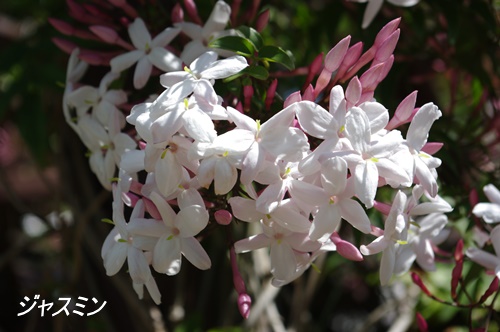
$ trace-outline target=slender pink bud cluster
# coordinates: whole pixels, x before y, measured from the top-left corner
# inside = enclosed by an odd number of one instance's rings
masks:
[[[98,37],[107,43],[111,44],[115,44],[120,46],[128,50],[133,50],[134,48],[131,44],[125,41],[118,35],[116,31],[108,27],[104,26],[100,26],[94,25],[96,26],[90,26],[89,29]]]
[[[231,246],[230,251],[230,259],[233,276],[233,282],[235,289],[238,294],[238,307],[241,315],[246,319],[249,317],[251,304],[251,297],[247,294],[245,284],[237,266],[236,257],[234,246]]]
[[[325,58],[324,67],[316,83],[315,89],[315,98],[322,92],[332,79],[332,73],[339,68],[344,58],[349,47],[351,37],[347,36],[334,46],[328,53]]]
[[[346,258],[353,261],[363,261],[363,257],[360,251],[351,243],[347,241],[341,239],[337,232],[332,233],[332,234],[330,238],[335,245],[336,245],[336,249],[339,254],[345,258]]]

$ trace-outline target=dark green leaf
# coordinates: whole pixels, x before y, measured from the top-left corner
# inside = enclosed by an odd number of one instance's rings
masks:
[[[225,36],[214,40],[210,42],[208,46],[212,48],[216,48],[220,49],[229,50],[241,55],[246,56],[252,56],[255,50],[253,45],[251,41],[246,38],[239,36]]]
[[[242,73],[247,74],[257,79],[261,80],[265,80],[268,78],[269,74],[268,70],[265,68],[261,66],[249,66],[242,71]]]
[[[293,70],[295,67],[293,59],[281,48],[274,46],[269,45],[262,47],[259,51],[259,58],[267,61],[274,62],[281,64],[290,70]]]
[[[242,33],[244,37],[251,41],[255,49],[258,50],[263,46],[263,40],[260,34],[254,29],[250,27],[246,26],[241,26],[241,27],[237,29]]]

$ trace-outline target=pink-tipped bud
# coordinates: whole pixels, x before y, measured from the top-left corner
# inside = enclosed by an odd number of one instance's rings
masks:
[[[146,149],[147,143],[143,141],[139,141],[138,144],[138,146],[140,150],[144,150]]]
[[[328,71],[333,72],[338,69],[342,62],[348,50],[351,37],[349,34],[348,36],[344,38],[335,45],[328,53],[325,58],[325,62],[324,66]]]
[[[360,77],[360,81],[363,88],[363,93],[365,90],[370,91],[374,91],[378,83],[378,79],[383,70],[384,64],[379,64],[370,68]]]
[[[464,245],[464,243],[462,239],[461,239],[459,240],[458,240],[454,253],[454,257],[455,261],[462,261],[464,257],[463,249]]]
[[[231,223],[232,219],[232,215],[229,211],[221,209],[222,210],[219,210],[214,213],[214,216],[218,224],[223,225],[228,225]]]
[[[490,296],[498,291],[499,287],[499,281],[498,277],[495,276],[495,277],[490,284],[490,285],[483,295],[482,296],[479,301],[479,303],[484,303],[487,299]]]
[[[239,25],[237,21],[237,17],[239,12],[240,12],[241,2],[243,0],[233,0],[231,4],[231,22],[233,26],[235,26]]]
[[[297,92],[294,92],[289,95],[284,102],[284,108],[285,108],[296,102],[298,102],[302,101],[302,97],[300,93],[300,91],[295,91]]]
[[[330,238],[332,241],[336,246],[336,251],[342,256],[347,259],[354,261],[363,261],[363,257],[360,251],[351,243],[340,238],[338,234],[337,233],[333,233]]]
[[[412,281],[427,295],[432,297],[432,295],[423,282],[418,274],[414,272],[412,272],[411,275]]]
[[[145,209],[151,216],[152,217],[157,220],[162,220],[162,218],[155,204],[149,199],[145,197],[143,197],[143,201],[144,203]]]
[[[251,106],[251,100],[254,94],[254,90],[252,85],[247,85],[243,87],[244,103],[244,108],[246,111],[250,110]]]
[[[323,60],[323,53],[319,53],[315,58],[308,67],[308,71],[306,79],[304,83],[303,89],[305,89],[311,83],[313,79],[319,72],[321,68]]]
[[[66,53],[71,54],[75,48],[76,49],[78,47],[76,44],[70,41],[64,39],[58,38],[52,38],[52,42],[60,49]]]
[[[73,0],[67,0],[66,2],[69,8],[70,15],[71,14],[77,16],[86,16],[87,14],[83,6],[82,6]]]
[[[63,34],[71,36],[73,34],[74,30],[73,26],[66,22],[61,20],[52,18],[48,18],[49,23],[57,30]]]
[[[374,64],[376,64],[384,62],[392,55],[399,39],[400,34],[400,30],[398,29],[392,33],[380,46],[377,50],[374,59]]]
[[[452,271],[451,286],[451,296],[454,301],[457,297],[457,292],[456,292],[460,279],[462,275],[463,267],[463,259],[459,259],[461,260],[457,260],[455,265]],[[455,258],[456,260],[456,255]]]
[[[315,89],[311,86],[313,85],[309,85],[304,92],[302,96],[302,100],[313,101],[314,101],[316,96],[315,93]]]
[[[382,70],[378,78],[377,84],[384,80],[390,71],[394,62],[394,55],[391,54],[383,63],[384,65]]]
[[[278,79],[274,79],[271,83],[267,91],[265,102],[265,109],[269,111],[274,100],[275,95],[278,83]]]
[[[267,9],[262,12],[261,12],[257,18],[255,25],[255,27],[258,32],[262,32],[266,27],[268,23],[270,15],[270,13],[269,9]]]
[[[345,55],[342,63],[337,72],[335,76],[336,81],[343,79],[346,72],[348,70],[358,61],[362,53],[363,49],[363,44],[362,42],[358,42],[352,46],[348,49]]]
[[[383,230],[380,228],[373,225],[371,225],[371,229],[370,234],[375,235],[373,236],[379,237],[384,235],[384,230]]]
[[[401,20],[401,18],[396,18],[385,25],[379,32],[376,37],[374,42],[374,46],[378,48],[398,27]]]
[[[135,180],[132,180],[130,186],[129,190],[134,193],[141,195],[142,195],[141,189],[142,191],[143,184]]]
[[[420,332],[428,332],[428,324],[424,318],[421,314],[417,312],[416,315],[416,320],[419,331]]]
[[[238,299],[238,308],[243,318],[248,319],[248,318],[250,314],[250,310],[252,301],[250,296],[249,295],[244,293],[245,294],[239,294]]]
[[[378,211],[385,215],[389,215],[390,209],[391,209],[391,205],[385,203],[377,202],[379,201],[374,201],[374,205],[373,207]]]
[[[356,105],[360,98],[362,93],[362,87],[360,82],[357,76],[355,76],[349,83],[346,89],[345,98],[347,102],[347,106],[346,104],[347,109],[351,108],[352,106]]]
[[[141,198],[141,197],[131,192],[126,192],[128,193],[122,193],[122,199],[125,204],[126,205],[130,207],[134,207]]]
[[[422,147],[421,151],[422,151],[430,155],[432,155],[436,153],[443,147],[444,143],[438,142],[428,142]]]
[[[386,127],[386,129],[390,130],[395,128],[402,124],[409,122],[410,117],[415,107],[416,100],[418,91],[414,91],[408,95],[397,107],[393,117],[390,121]]]
[[[331,80],[332,78],[332,72],[324,68],[318,78],[314,89],[317,93],[316,97],[324,90]]]
[[[471,206],[474,206],[479,203],[479,198],[477,190],[474,188],[470,191],[469,196],[469,202]]]
[[[203,25],[203,23],[201,19],[198,14],[196,5],[194,1],[192,0],[184,0],[183,2],[186,10],[189,16],[193,22],[199,25]]]
[[[171,17],[172,23],[178,23],[184,21],[184,13],[180,4],[178,3],[176,3],[173,8],[171,13]]]
[[[108,27],[95,25],[94,26],[90,26],[89,29],[97,36],[104,41],[111,44],[115,44],[120,37],[118,35],[115,30],[112,29]]]

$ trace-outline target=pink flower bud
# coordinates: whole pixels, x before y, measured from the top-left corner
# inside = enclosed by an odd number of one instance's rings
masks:
[[[377,84],[384,80],[385,78],[388,74],[394,62],[394,55],[391,54],[383,63],[384,65],[382,70],[378,77]]]
[[[362,88],[361,84],[357,76],[355,76],[349,83],[346,89],[345,98],[347,102],[346,108],[348,109],[357,104],[361,96]]]
[[[377,50],[375,55],[373,64],[376,64],[384,62],[392,55],[399,39],[400,34],[400,30],[398,29],[392,33],[380,46]]]
[[[428,142],[422,147],[421,151],[422,151],[428,154],[432,155],[436,153],[443,147],[444,143],[438,142]]]
[[[397,28],[398,27],[401,20],[401,18],[396,18],[385,25],[378,33],[374,42],[374,46],[378,48]]]
[[[231,22],[233,26],[238,25],[237,22],[237,16],[240,10],[241,4],[241,0],[234,0],[231,5]]]
[[[339,254],[345,258],[354,261],[363,261],[363,257],[361,253],[354,245],[347,241],[341,239],[337,233],[333,233],[330,238],[331,238],[332,242],[336,245],[336,249]]]
[[[157,220],[161,220],[162,218],[155,204],[149,199],[145,197],[143,197],[143,199],[144,205],[146,210],[151,216],[152,217]]]
[[[397,107],[393,117],[390,121],[386,127],[386,129],[390,130],[395,128],[404,123],[409,122],[409,119],[415,106],[418,91],[414,91],[406,97]]]
[[[382,72],[384,65],[385,64],[379,64],[370,68],[360,77],[360,81],[363,88],[363,93],[365,90],[369,91],[373,91],[376,86],[378,83],[378,78],[379,76]]]
[[[471,206],[474,206],[479,203],[479,199],[477,190],[474,188],[470,191],[469,196],[469,202]]]
[[[452,299],[456,300],[457,295],[456,291],[459,283],[459,281],[462,275],[463,265],[463,260],[458,260],[460,261],[457,261],[455,266],[452,271],[451,288],[451,293]]]
[[[308,67],[308,71],[306,79],[303,88],[304,89],[311,83],[314,77],[318,74],[320,69],[321,69],[323,58],[323,53],[319,53],[315,58]]]
[[[304,92],[302,96],[302,100],[314,101],[316,96],[315,93],[315,89],[311,86],[313,85],[309,85],[305,91]]]
[[[427,332],[428,330],[428,325],[425,319],[424,318],[421,314],[417,312],[416,315],[417,327],[418,325],[419,332]]]
[[[71,36],[73,34],[74,30],[73,26],[72,26],[68,23],[61,20],[52,18],[48,18],[49,23],[57,30],[63,34]]]
[[[178,23],[184,21],[184,13],[180,4],[178,3],[176,3],[173,8],[171,13],[171,17],[172,23]]]
[[[52,41],[58,48],[67,53],[70,54],[72,53],[74,49],[78,47],[76,44],[70,41],[64,39],[58,38],[52,38]]]
[[[391,207],[391,205],[385,203],[377,202],[379,201],[374,201],[374,208],[380,212],[385,215],[388,215],[390,211]]]
[[[214,216],[218,224],[223,225],[228,225],[231,223],[232,219],[232,215],[229,211],[225,210],[219,210],[214,213]]]
[[[336,81],[344,79],[344,74],[345,74],[347,70],[351,68],[359,59],[362,53],[363,49],[363,44],[362,42],[358,42],[349,48],[346,53],[344,57],[343,61],[338,70],[335,76]],[[346,81],[348,79],[346,78],[345,78]]]
[[[331,49],[328,53],[325,58],[325,62],[324,66],[329,72],[333,72],[338,69],[342,62],[344,58],[349,47],[351,36],[349,35],[344,38]]]
[[[464,257],[463,249],[464,245],[463,240],[462,239],[458,240],[458,241],[455,249],[454,256],[455,261],[462,261]]]
[[[414,272],[412,272],[411,275],[412,281],[427,295],[432,297],[432,295],[425,285],[418,274]]]
[[[250,110],[251,106],[251,100],[254,93],[254,91],[253,86],[249,85],[245,85],[247,86],[243,86],[244,104],[244,108],[246,111]]]
[[[321,73],[316,82],[315,88],[313,89],[317,92],[316,97],[323,91],[330,82],[332,78],[332,72],[325,68],[324,68]]]
[[[292,93],[288,96],[284,102],[284,106],[283,107],[285,108],[296,102],[298,102],[302,101],[302,97],[301,96],[300,91],[295,91],[297,92]]]
[[[248,318],[250,314],[251,302],[252,304],[251,297],[247,294],[239,294],[238,299],[238,308],[243,318],[248,319]]]
[[[111,44],[115,44],[119,37],[115,30],[112,29],[108,27],[95,25],[89,27],[90,30],[101,39],[106,42]]]
[[[258,32],[262,32],[264,30],[268,23],[270,15],[270,13],[269,9],[267,9],[262,12],[261,12],[257,18],[255,25],[255,27]]]
[[[203,23],[201,19],[198,14],[196,5],[193,0],[184,0],[184,5],[189,16],[193,22],[199,25],[203,25]]]
[[[498,277],[495,276],[495,277],[490,284],[490,285],[483,295],[482,296],[479,301],[479,303],[484,303],[487,299],[490,296],[498,291],[499,285],[499,281]]]
[[[278,83],[278,79],[274,79],[271,83],[267,91],[265,102],[265,109],[269,111],[274,100],[275,95]]]

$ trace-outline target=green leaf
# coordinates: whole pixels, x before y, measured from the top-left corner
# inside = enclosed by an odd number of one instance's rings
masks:
[[[268,78],[269,74],[268,70],[265,68],[261,66],[249,66],[242,71],[243,74],[247,74],[257,79],[261,80],[265,80]]]
[[[225,36],[214,40],[209,43],[208,47],[233,51],[240,55],[247,56],[252,56],[255,51],[253,44],[249,39],[239,36]]]
[[[251,41],[256,51],[263,47],[263,40],[260,34],[254,29],[250,27],[246,26],[242,26],[237,29],[243,34],[244,38],[245,37],[250,41]]]
[[[281,64],[290,70],[293,70],[295,67],[293,59],[291,58],[289,54],[279,47],[269,45],[262,47],[259,51],[259,59],[268,60],[266,61],[275,62]]]

